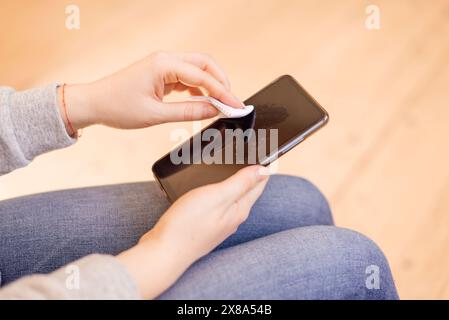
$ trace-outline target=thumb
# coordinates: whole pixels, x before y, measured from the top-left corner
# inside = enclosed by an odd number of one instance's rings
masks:
[[[173,122],[180,121],[188,121],[205,119],[213,117],[219,114],[215,107],[206,102],[192,101],[186,102],[176,102],[162,103],[161,109],[164,116],[164,120]]]
[[[268,179],[269,175],[269,169],[265,167],[258,165],[254,165],[242,169],[232,176],[220,183],[223,192],[223,196],[228,203],[231,203],[236,201],[243,197],[261,182]]]

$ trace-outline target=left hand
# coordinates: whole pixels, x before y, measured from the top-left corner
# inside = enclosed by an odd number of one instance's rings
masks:
[[[268,181],[269,169],[261,166],[251,166],[242,169],[222,182],[206,185],[192,190],[186,193],[177,200],[173,204],[162,216],[154,227],[142,236],[138,244],[118,255],[117,259],[123,264],[135,281],[143,297],[148,299],[157,297],[178,279],[191,264],[210,252],[233,233],[247,218],[253,205],[262,193]]]
[[[93,124],[102,124],[117,128],[128,129],[141,128],[167,122],[194,120],[210,118],[218,114],[217,110],[206,102],[164,102],[163,97],[173,91],[189,91],[191,95],[203,95],[201,89],[205,89],[209,95],[235,108],[242,108],[244,104],[231,93],[228,78],[224,72],[212,58],[204,54],[196,53],[177,53],[156,52],[124,69],[116,73],[92,83],[72,85],[66,85],[64,97],[68,116],[75,131]],[[61,87],[59,88],[59,100],[62,105]],[[64,117],[69,132],[67,121]]]

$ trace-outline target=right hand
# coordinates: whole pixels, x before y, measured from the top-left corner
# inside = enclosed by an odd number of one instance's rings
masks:
[[[170,102],[164,101],[164,97],[172,91],[188,91],[193,95],[203,95],[203,90],[207,91],[209,95],[235,108],[242,108],[244,104],[231,93],[229,81],[224,71],[215,60],[205,54],[189,52],[183,53],[155,52],[147,57],[111,75],[91,83],[66,85],[64,93],[60,87],[58,93],[62,116],[65,112],[64,103],[67,110],[68,117],[63,118],[69,133],[72,134],[68,118],[70,118],[70,123],[75,131],[93,124],[102,124],[112,127],[126,129],[142,128],[162,123],[206,119],[216,116],[218,112],[213,106],[206,102],[196,101],[188,101]]]
[[[119,256],[119,260],[124,264],[134,277],[144,297],[149,298],[155,297],[166,289],[194,262],[211,251],[228,237],[236,231],[239,225],[247,219],[251,208],[263,191],[268,180],[269,169],[261,166],[251,166],[243,169],[222,182],[200,187],[187,193],[177,200],[165,213],[153,229],[152,229],[141,238],[138,245]]]

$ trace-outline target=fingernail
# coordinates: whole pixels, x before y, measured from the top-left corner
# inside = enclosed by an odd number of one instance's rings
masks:
[[[208,118],[216,116],[218,113],[217,109],[216,109],[213,107],[209,105],[207,107],[206,105],[204,117]]]
[[[236,101],[236,106],[240,108],[244,108],[244,106],[245,106],[243,102],[238,99],[235,95],[232,95],[232,98],[233,96],[235,103]]]
[[[260,166],[257,173],[260,176],[269,176],[271,173],[269,168],[264,166]]]

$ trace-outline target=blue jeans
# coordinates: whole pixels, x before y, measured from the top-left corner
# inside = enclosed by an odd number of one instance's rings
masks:
[[[327,201],[316,187],[306,180],[290,176],[278,175],[271,177],[266,189],[254,206],[248,220],[229,238],[214,251],[192,265],[176,283],[158,298],[165,299],[397,299],[398,297],[387,260],[381,251],[373,242],[357,232],[335,227]],[[93,253],[116,254],[134,245],[140,236],[152,228],[169,204],[153,182],[97,187],[53,192],[23,197],[0,202],[0,269],[3,285],[29,274],[50,272],[81,257]]]

